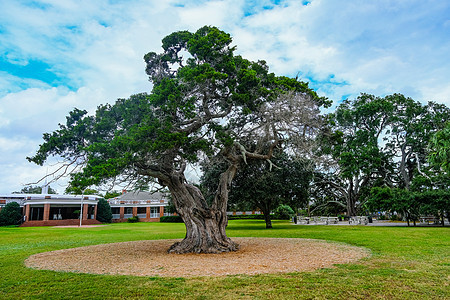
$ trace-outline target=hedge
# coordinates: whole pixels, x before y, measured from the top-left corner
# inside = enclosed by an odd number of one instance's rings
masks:
[[[181,217],[177,215],[175,216],[164,216],[160,217],[160,222],[175,223],[183,223],[183,221]]]
[[[258,214],[260,215],[228,215],[228,220],[248,219],[264,219],[264,215],[262,214]]]

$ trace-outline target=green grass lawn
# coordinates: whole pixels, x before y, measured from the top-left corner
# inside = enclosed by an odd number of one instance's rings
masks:
[[[30,255],[41,252],[97,244],[137,240],[182,238],[184,234],[184,224],[155,223],[113,224],[105,227],[85,228],[56,228],[48,227],[18,228],[14,227],[0,228],[0,299],[189,299],[375,299],[450,299],[450,228],[378,227],[354,226],[293,226],[289,222],[274,221],[274,229],[266,230],[262,220],[235,220],[230,222],[227,233],[231,237],[257,237],[310,238],[342,242],[371,249],[372,256],[355,264],[340,265],[332,269],[323,269],[312,272],[250,276],[242,275],[222,277],[172,278],[99,275],[34,270],[24,267],[23,262]]]

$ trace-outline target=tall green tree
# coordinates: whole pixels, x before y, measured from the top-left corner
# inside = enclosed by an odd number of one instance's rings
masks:
[[[358,98],[352,101],[348,100],[343,101],[337,108],[335,112],[329,115],[332,132],[324,137],[322,147],[323,152],[329,154],[334,165],[328,165],[327,174],[318,177],[323,180],[316,180],[322,189],[333,191],[337,203],[344,199],[349,215],[355,215],[361,210],[372,186],[385,186],[409,190],[413,184],[417,187],[420,180],[430,177],[426,173],[427,146],[430,139],[435,132],[443,128],[445,121],[450,118],[450,109],[444,105],[431,102],[425,105],[401,94],[388,95],[384,97],[378,97],[362,93]],[[431,185],[429,178],[427,186]]]
[[[433,135],[444,127],[446,120],[450,120],[450,109],[444,105],[431,102],[424,105],[417,101],[399,94],[395,94],[384,97],[394,108],[393,112],[388,121],[388,127],[384,139],[386,144],[385,151],[391,159],[390,164],[394,167],[391,175],[386,177],[386,183],[390,185],[409,190],[415,177],[425,175],[425,169],[427,166],[428,144]]]
[[[73,110],[67,118],[67,122],[54,132],[44,134],[44,142],[30,161],[43,165],[49,155],[56,155],[66,159],[67,165],[75,167],[71,171],[71,186],[83,188],[93,185],[124,182],[138,186],[156,182],[169,189],[174,204],[186,227],[185,239],[171,246],[168,252],[183,253],[192,252],[215,253],[236,250],[239,246],[226,236],[228,190],[238,169],[249,160],[265,160],[270,163],[275,147],[308,148],[316,133],[320,122],[319,106],[330,104],[327,100],[319,97],[304,82],[270,73],[264,61],[253,62],[234,54],[235,48],[230,35],[214,27],[205,26],[193,33],[186,31],[172,33],[162,40],[163,51],[159,53],[151,52],[145,55],[146,71],[153,86],[151,94],[144,93],[117,100],[114,105],[100,105],[93,116],[80,109]],[[207,202],[198,187],[188,182],[185,175],[186,166],[216,155],[223,156],[228,168],[218,177],[218,187],[211,204]]]
[[[393,112],[393,105],[384,98],[366,94],[362,94],[354,100],[345,100],[337,107],[335,112],[329,115],[329,120],[332,132],[323,136],[321,149],[325,155],[329,155],[330,161],[324,160],[329,164],[324,167],[325,175],[315,182],[323,189],[328,189],[334,191],[335,199],[344,199],[348,215],[355,216],[362,207],[364,200],[362,196],[370,187],[379,174],[387,173],[389,159],[379,146],[379,141],[386,129],[390,118]]]

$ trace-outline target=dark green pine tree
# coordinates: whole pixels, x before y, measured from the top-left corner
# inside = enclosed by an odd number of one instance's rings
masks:
[[[101,198],[102,199],[99,199],[97,206],[97,220],[103,223],[111,223],[112,219],[112,215],[111,208],[109,204],[105,199]]]

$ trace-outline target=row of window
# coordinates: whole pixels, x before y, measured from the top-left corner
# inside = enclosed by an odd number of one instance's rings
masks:
[[[59,220],[74,219],[78,219],[80,214],[80,206],[78,205],[53,206],[51,204],[49,214],[49,220]],[[44,205],[30,205],[30,210],[29,221],[36,221],[44,219]],[[89,205],[88,207],[87,218],[90,219],[94,219],[95,205]]]
[[[160,207],[150,207],[150,218],[159,218],[160,216]],[[138,217],[142,218],[146,218],[146,213],[147,207],[137,207],[137,213]],[[124,207],[124,218],[128,218],[133,216],[133,207]],[[120,207],[111,207],[111,211],[113,215],[113,218],[116,219],[120,218]]]

